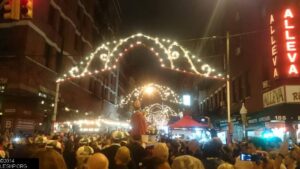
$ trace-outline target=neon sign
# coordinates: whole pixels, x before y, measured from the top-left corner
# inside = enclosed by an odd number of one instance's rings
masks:
[[[295,30],[295,25],[291,23],[291,22],[294,17],[294,15],[291,9],[286,9],[285,13],[284,14],[284,27],[285,31],[286,49],[286,54],[288,58],[289,62],[288,68],[289,66],[288,73],[290,75],[298,75],[298,70],[295,64],[297,57],[296,37],[296,36],[292,34],[292,31]]]
[[[276,32],[276,30],[274,28],[274,21],[275,23],[274,17],[272,14],[270,17],[270,32],[272,51],[272,61],[274,69],[273,70],[273,77],[276,78],[278,77],[277,64],[278,52],[277,45],[277,41],[275,40],[275,36],[274,36]]]
[[[293,7],[285,8],[279,12],[274,11],[268,16],[270,16],[268,21],[269,31],[268,33],[270,37],[270,53],[272,60],[268,61],[271,69],[270,72],[270,77],[274,79],[282,79],[295,77],[299,77],[300,73],[300,66],[299,53],[298,49],[300,44],[298,41],[300,34],[300,13],[296,13],[296,9],[291,8]]]

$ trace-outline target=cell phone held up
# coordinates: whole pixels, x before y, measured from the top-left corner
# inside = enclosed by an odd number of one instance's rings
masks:
[[[263,159],[263,156],[260,154],[241,154],[240,156],[240,160],[245,161],[251,161],[256,162]]]

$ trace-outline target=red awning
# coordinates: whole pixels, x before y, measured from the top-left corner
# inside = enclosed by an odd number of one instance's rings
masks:
[[[176,122],[168,126],[171,128],[185,128],[200,127],[208,127],[208,125],[206,124],[198,123],[197,121],[193,120],[191,116],[185,115],[183,118]]]

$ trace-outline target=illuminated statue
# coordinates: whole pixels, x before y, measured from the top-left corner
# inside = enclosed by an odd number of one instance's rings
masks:
[[[138,136],[145,135],[147,130],[146,118],[145,118],[144,114],[141,110],[141,105],[139,100],[136,100],[133,105],[134,109],[134,112],[131,117],[131,124],[132,128],[131,132],[131,136]]]

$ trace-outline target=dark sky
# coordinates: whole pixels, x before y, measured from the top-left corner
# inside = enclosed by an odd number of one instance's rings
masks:
[[[182,39],[199,37],[205,33],[207,28],[211,32],[215,32],[215,28],[219,26],[217,24],[222,14],[225,0],[118,0],[120,5],[120,14],[122,22],[121,27],[121,33],[126,34],[131,34],[137,32],[141,32],[149,34],[156,36],[162,36],[178,40]],[[209,21],[214,21],[210,27]],[[216,11],[214,16],[214,10]]]
[[[214,35],[219,32],[217,31],[221,24],[220,20],[223,15],[224,2],[227,0],[118,0],[120,8],[120,15],[121,21],[120,34],[123,37],[139,32],[153,36],[168,38],[179,41],[187,39]],[[137,49],[129,53],[125,60],[125,72],[128,76],[132,76],[137,82],[141,84],[152,81],[157,82],[161,82],[174,88],[181,88],[184,81],[187,84],[192,84],[196,77],[189,76],[166,70],[162,70],[157,62],[146,49]],[[180,43],[180,44],[188,48],[190,47]]]

